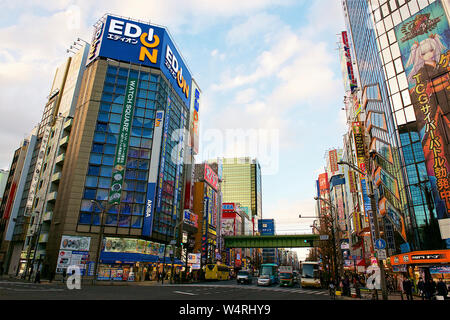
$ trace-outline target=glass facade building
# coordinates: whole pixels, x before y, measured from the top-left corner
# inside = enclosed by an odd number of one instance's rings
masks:
[[[423,235],[423,228],[432,218],[426,198],[425,187],[431,188],[430,180],[426,170],[425,157],[418,131],[415,125],[416,119],[410,95],[405,67],[402,61],[400,45],[395,33],[396,26],[435,1],[419,0],[342,0],[348,30],[356,57],[357,67],[361,90],[360,98],[366,110],[366,126],[370,129],[371,141],[370,147],[378,152],[377,165],[381,167],[385,176],[380,186],[379,196],[389,202],[400,211],[405,220],[407,240],[412,248],[418,250],[428,248],[427,241]],[[391,233],[394,223],[384,217],[385,234]],[[406,237],[400,238],[396,232],[396,252],[400,250],[398,245],[406,242]],[[375,95],[369,88],[378,88]],[[394,183],[387,183],[388,179]]]
[[[223,159],[223,180],[222,184],[223,200],[224,203],[228,202],[239,203],[241,207],[245,207],[248,208],[249,218],[256,216],[260,219],[262,218],[262,194],[261,167],[257,160],[252,160],[249,158],[231,158],[227,159]]]
[[[152,151],[152,142],[155,123],[155,115],[157,110],[162,110],[170,114],[168,126],[168,136],[171,137],[175,130],[183,128],[182,117],[187,117],[188,109],[175,94],[170,94],[170,85],[167,79],[159,73],[145,72],[133,69],[108,65],[89,161],[78,224],[100,225],[99,213],[101,209],[97,206],[92,204],[91,200],[108,200],[114,161],[119,133],[119,129],[122,116],[126,85],[129,78],[138,79],[136,103],[132,120],[125,176],[121,198],[121,203],[119,207],[113,206],[108,210],[105,220],[105,226],[140,229],[143,225],[143,218],[146,206],[147,185]],[[175,222],[181,211],[181,196],[176,201],[178,210],[174,214],[175,200],[175,187],[177,171],[177,165],[170,160],[173,148],[177,146],[177,141],[168,140],[164,155],[165,159],[164,171],[160,173],[163,177],[161,210],[155,213],[153,230],[160,234],[173,236]],[[172,101],[170,111],[166,108],[169,95]],[[181,195],[183,183],[178,183],[178,194]],[[180,166],[178,179],[182,178],[182,166]]]

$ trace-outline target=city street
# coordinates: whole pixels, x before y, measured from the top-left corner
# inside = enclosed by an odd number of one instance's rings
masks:
[[[61,283],[45,283],[39,284],[2,280],[0,284],[0,300],[16,299],[72,300],[76,299],[89,300],[106,300],[116,299],[127,300],[239,300],[330,300],[327,290],[317,289],[303,289],[298,286],[291,288],[282,288],[278,286],[260,287],[255,284],[247,285],[238,285],[235,280],[216,282],[211,282],[191,284],[158,284],[151,282],[140,284],[122,285],[101,285],[95,286],[83,285],[80,290],[70,290]]]

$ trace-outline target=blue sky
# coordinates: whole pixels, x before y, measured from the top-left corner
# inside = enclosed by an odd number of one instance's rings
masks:
[[[53,1],[0,1],[0,40],[0,103],[4,116],[0,118],[1,149],[0,168],[8,169],[14,151],[25,136],[39,121],[52,82],[55,69],[67,56],[66,50],[78,36],[90,42],[93,24],[106,12],[148,21],[167,27],[202,90],[200,110],[200,124],[201,146],[198,160],[208,159],[212,156],[226,156],[261,155],[261,148],[252,151],[249,137],[253,135],[261,145],[269,147],[268,157],[263,159],[263,218],[276,218],[278,232],[305,233],[312,221],[299,221],[298,214],[309,216],[314,214],[314,182],[325,166],[324,151],[342,145],[342,136],[345,131],[345,116],[342,110],[344,92],[337,48],[337,34],[344,30],[343,16],[339,0],[282,0],[210,1],[206,0],[124,1],[57,0]],[[249,135],[243,143],[233,143],[226,135],[237,131]]]

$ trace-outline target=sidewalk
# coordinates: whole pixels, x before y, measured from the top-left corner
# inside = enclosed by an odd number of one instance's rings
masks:
[[[346,300],[375,300],[372,295],[372,291],[367,289],[362,289],[361,292],[361,298],[356,297],[340,296],[339,299]],[[393,293],[389,293],[388,296],[388,300],[392,301],[401,300],[408,301],[406,295],[403,293],[399,292],[395,292]],[[378,300],[383,301],[381,290],[378,290]],[[413,294],[413,300],[423,300],[420,296]]]

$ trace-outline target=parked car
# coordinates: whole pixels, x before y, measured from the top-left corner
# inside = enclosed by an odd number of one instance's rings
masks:
[[[242,283],[247,284],[251,284],[252,282],[252,276],[250,272],[245,270],[242,270],[238,272],[237,277],[237,282],[238,284]]]

